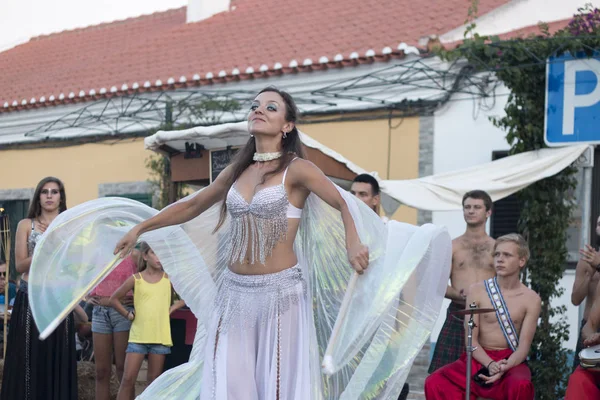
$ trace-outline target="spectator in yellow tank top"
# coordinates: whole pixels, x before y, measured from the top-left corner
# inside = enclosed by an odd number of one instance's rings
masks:
[[[132,321],[125,361],[124,372],[117,399],[122,400],[133,400],[135,393],[135,383],[144,358],[148,354],[148,385],[162,373],[166,354],[169,354],[172,344],[169,315],[174,311],[184,306],[184,302],[180,300],[172,304],[172,285],[167,275],[163,270],[159,259],[146,242],[140,244],[139,272],[129,277],[125,282],[110,298],[111,305],[122,315]],[[119,300],[132,290],[133,290],[134,311],[128,311]]]

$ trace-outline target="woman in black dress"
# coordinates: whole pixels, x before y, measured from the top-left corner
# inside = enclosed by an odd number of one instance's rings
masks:
[[[15,301],[10,323],[0,400],[77,400],[77,373],[74,323],[72,314],[45,340],[39,340],[39,332],[33,319],[28,299],[28,274],[34,250],[38,239],[56,216],[66,209],[66,197],[63,183],[58,178],[46,177],[38,184],[31,202],[27,218],[20,221],[17,228],[15,250],[16,271],[22,274],[21,282]]]

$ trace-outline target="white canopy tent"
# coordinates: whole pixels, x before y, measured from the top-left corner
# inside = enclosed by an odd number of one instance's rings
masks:
[[[383,190],[402,203],[422,210],[439,211],[449,211],[462,209],[462,196],[469,190],[478,189],[486,191],[494,201],[502,199],[518,191],[535,182],[554,175],[558,173],[576,161],[589,146],[580,145],[558,148],[548,148],[518,154],[487,163],[447,173],[439,174],[411,180],[393,180],[383,181]]]
[[[380,181],[383,195],[382,204],[387,215],[392,215],[401,203],[418,209],[432,211],[445,211],[460,210],[462,206],[462,197],[465,192],[475,189],[485,190],[496,201],[506,197],[537,181],[555,175],[578,159],[587,148],[587,144],[560,148],[549,148],[523,153],[461,170],[409,180],[386,180]],[[184,152],[186,142],[194,142],[202,145],[208,150],[243,145],[247,140],[249,134],[246,122],[241,122],[193,128],[179,131],[160,131],[145,139],[145,148],[161,152],[161,146],[166,146]],[[351,171],[357,174],[368,172],[341,155],[302,132],[299,132],[304,145],[317,150],[343,164]]]

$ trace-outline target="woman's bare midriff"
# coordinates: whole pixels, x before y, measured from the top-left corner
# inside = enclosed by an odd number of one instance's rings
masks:
[[[299,263],[293,248],[295,237],[300,223],[300,219],[288,219],[288,232],[285,240],[275,246],[271,254],[266,260],[265,265],[258,263],[253,264],[245,263],[235,263],[230,265],[229,268],[232,272],[242,275],[253,275],[277,273],[292,267]]]

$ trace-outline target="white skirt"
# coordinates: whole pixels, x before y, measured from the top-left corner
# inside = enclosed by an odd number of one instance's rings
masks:
[[[280,400],[309,399],[311,386],[309,362],[309,313],[307,307],[307,290],[300,266],[296,265],[279,273],[258,275],[238,275],[228,269],[224,271],[208,330],[202,377],[201,400]]]

